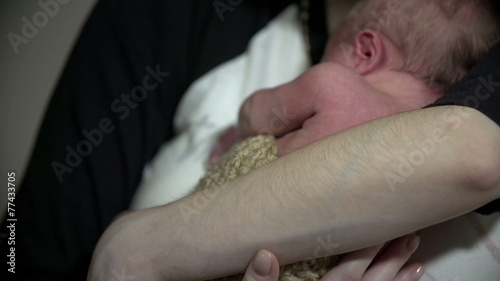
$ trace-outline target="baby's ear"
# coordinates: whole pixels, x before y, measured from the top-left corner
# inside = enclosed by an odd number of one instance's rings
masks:
[[[354,43],[355,47],[354,54],[354,67],[357,73],[361,75],[365,75],[375,71],[379,70],[385,66],[387,62],[387,49],[383,38],[381,34],[372,30],[366,29],[357,34]]]

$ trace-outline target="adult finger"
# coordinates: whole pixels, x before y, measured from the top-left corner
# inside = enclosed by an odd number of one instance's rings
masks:
[[[325,275],[320,281],[341,281],[348,280],[353,281],[358,280],[362,280],[363,277],[368,268],[384,244],[379,245],[344,254],[338,264],[328,272]]]
[[[260,250],[254,257],[247,268],[244,277],[241,281],[278,281],[279,275],[279,264],[276,256],[269,251],[265,250]]]
[[[392,243],[391,243],[373,263],[364,275],[362,280],[377,281],[381,281],[394,280],[404,265],[417,248],[421,239],[415,234],[410,234],[397,239]],[[405,271],[399,278],[411,277],[412,275]],[[411,281],[415,279],[407,279]]]
[[[399,271],[394,280],[395,281],[418,281],[423,276],[425,272],[425,268],[419,263],[415,263],[404,267],[403,269]]]

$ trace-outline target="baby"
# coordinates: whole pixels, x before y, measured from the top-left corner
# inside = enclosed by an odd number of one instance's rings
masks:
[[[398,113],[422,108],[438,99],[449,86],[457,82],[478,59],[497,42],[497,23],[488,1],[474,0],[453,0],[443,1],[431,0],[415,1],[365,0],[359,2],[352,10],[343,23],[329,39],[322,62],[307,71],[293,81],[274,88],[257,91],[245,101],[240,110],[239,130],[233,128],[221,135],[220,141],[211,154],[209,162],[214,164],[228,148],[245,137],[260,134],[268,134],[277,136],[278,156],[284,155],[325,137],[372,120]]]
[[[245,101],[240,110],[239,127],[230,129],[223,134],[218,145],[211,154],[210,161],[217,162],[223,153],[235,143],[244,140],[223,157],[207,174],[198,185],[197,191],[225,182],[318,140],[357,125],[392,114],[418,109],[431,103],[444,94],[445,89],[459,80],[471,66],[498,41],[498,32],[496,19],[486,1],[470,1],[453,0],[447,1],[427,0],[398,2],[385,0],[363,0],[355,7],[341,26],[330,38],[322,62],[292,81],[274,88],[257,91]],[[319,280],[336,262],[335,256],[287,265],[281,269],[280,280],[285,281],[297,280],[306,281]],[[383,21],[370,21],[373,15],[384,15]],[[241,276],[232,276],[218,280],[241,280]],[[273,138],[262,134],[277,136],[276,143]],[[244,137],[260,135],[252,138]]]

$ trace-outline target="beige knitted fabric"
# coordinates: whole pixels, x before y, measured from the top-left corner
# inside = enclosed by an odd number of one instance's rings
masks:
[[[261,135],[246,139],[226,153],[218,163],[208,171],[204,178],[200,182],[196,188],[197,191],[202,190],[219,185],[236,177],[247,173],[254,169],[258,168],[276,159],[277,148],[274,137]],[[331,268],[337,263],[339,257],[333,256],[330,257],[300,262],[284,266],[280,268],[280,281],[318,281]],[[237,275],[212,280],[216,281],[241,281],[244,275]]]

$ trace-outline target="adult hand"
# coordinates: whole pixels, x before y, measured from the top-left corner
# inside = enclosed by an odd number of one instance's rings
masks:
[[[320,281],[417,281],[423,276],[424,272],[423,266],[417,263],[404,266],[405,263],[418,246],[419,242],[419,237],[414,234],[410,234],[395,240],[386,247],[382,244],[343,255],[338,265],[331,269]],[[247,269],[243,281],[277,281],[279,274],[279,266],[277,258],[270,252],[266,250],[261,250],[255,255]]]

